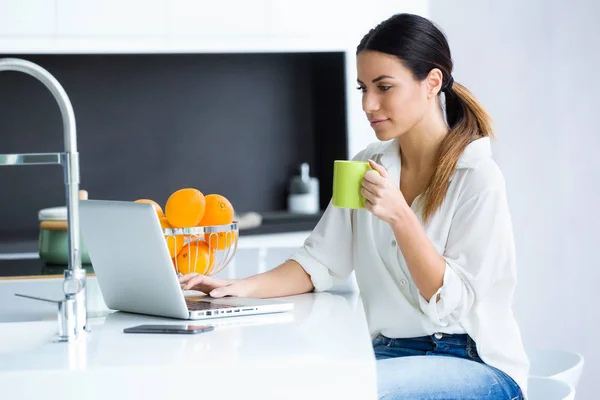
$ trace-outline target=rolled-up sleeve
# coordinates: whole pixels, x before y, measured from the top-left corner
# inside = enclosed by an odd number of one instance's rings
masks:
[[[310,235],[305,241],[303,247],[289,258],[299,263],[311,278],[315,291],[324,291],[337,284],[344,283],[354,269],[352,239],[353,241],[352,210],[334,207],[330,202],[322,217]],[[368,148],[355,155],[352,160],[363,160],[368,152]]]
[[[352,249],[352,233],[351,210],[347,209],[336,208],[330,203],[322,217],[310,236],[306,239],[302,248],[289,258],[297,261],[305,270],[310,275],[315,291],[324,291],[336,284],[343,283],[353,270]]]
[[[420,308],[437,326],[444,327],[458,322],[469,313],[475,301],[485,295],[495,282],[502,268],[511,268],[514,260],[514,239],[511,220],[504,190],[489,190],[472,198],[458,207],[453,217],[447,243],[443,254],[446,264],[442,287],[429,299],[419,296]]]

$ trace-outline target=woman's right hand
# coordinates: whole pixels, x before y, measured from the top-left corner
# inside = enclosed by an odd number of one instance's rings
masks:
[[[197,290],[216,298],[227,296],[242,297],[247,297],[248,293],[247,285],[245,285],[243,281],[236,279],[227,279],[215,278],[208,276],[195,273],[190,273],[180,277],[179,280],[181,286],[183,290]]]

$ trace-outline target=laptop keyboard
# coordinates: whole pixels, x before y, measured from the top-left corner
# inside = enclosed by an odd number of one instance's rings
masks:
[[[186,301],[187,306],[189,310],[193,311],[206,310],[210,310],[228,308],[234,308],[235,306],[225,304],[221,304],[205,301]]]

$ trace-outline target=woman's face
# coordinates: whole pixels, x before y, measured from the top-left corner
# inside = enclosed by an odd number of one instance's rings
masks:
[[[397,57],[376,51],[365,50],[359,53],[357,57],[357,71],[359,88],[362,92],[362,107],[375,132],[378,139],[384,141],[398,137],[409,131],[424,118],[430,106],[428,95],[428,87],[426,80],[421,82],[416,80],[410,70],[405,67]]]

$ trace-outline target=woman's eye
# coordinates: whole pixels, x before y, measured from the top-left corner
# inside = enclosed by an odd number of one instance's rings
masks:
[[[392,86],[390,85],[382,85],[378,86],[378,88],[381,92],[385,92],[392,88]],[[361,91],[362,93],[366,93],[367,89],[367,88],[363,86],[359,86],[358,88],[357,86],[357,90]]]

